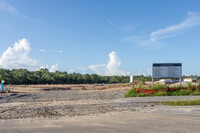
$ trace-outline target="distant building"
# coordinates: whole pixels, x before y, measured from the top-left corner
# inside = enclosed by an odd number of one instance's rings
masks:
[[[182,81],[187,82],[197,82],[198,80],[194,77],[188,77],[190,78],[186,78]]]
[[[160,78],[159,83],[164,84],[169,84],[173,83],[173,80],[169,79],[161,79]]]

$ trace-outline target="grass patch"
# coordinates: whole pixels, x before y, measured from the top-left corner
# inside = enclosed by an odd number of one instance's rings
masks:
[[[148,94],[138,93],[136,92],[136,88],[132,87],[127,93],[125,93],[124,97],[141,97],[148,96]]]
[[[153,96],[167,96],[168,95],[166,91],[160,91],[153,93],[152,97]]]
[[[168,86],[168,85],[155,84],[151,89],[158,90],[164,89],[169,87]]]
[[[135,97],[135,95],[137,92],[136,93],[136,88],[132,87],[127,93],[125,93],[124,97]]]
[[[191,94],[192,90],[187,90],[183,89],[181,90],[177,90],[168,92],[168,95],[171,96],[176,96],[189,95]]]
[[[166,105],[177,106],[183,106],[196,105],[200,105],[200,99],[195,99],[197,100],[190,100],[176,101],[170,101],[162,102]]]
[[[188,89],[190,90],[183,89],[181,90],[179,90],[167,92],[167,95],[170,96],[177,96],[190,95],[200,95],[200,91],[198,90],[194,90]]]

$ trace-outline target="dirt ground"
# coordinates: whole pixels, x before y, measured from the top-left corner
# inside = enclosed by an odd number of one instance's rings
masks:
[[[121,83],[119,84],[51,84],[33,85],[5,85],[5,90],[11,92],[17,92],[21,93],[25,92],[25,93],[30,92],[34,92],[51,91],[56,91],[73,90],[111,90],[109,89],[116,90],[124,90],[131,89],[129,88],[133,85],[130,83]]]
[[[133,132],[131,131],[140,132],[162,132],[162,129],[167,132],[189,132],[192,127],[192,133],[200,129],[200,106],[188,106],[178,107],[164,106],[159,102],[173,100],[200,99],[200,96],[184,96],[148,97],[128,98],[124,98],[124,94],[131,88],[131,84],[113,84],[111,85],[64,85],[56,85],[10,86],[6,86],[5,88],[9,93],[0,94],[0,130],[6,133],[11,132],[66,132],[67,129],[70,132],[121,132]],[[173,127],[175,128],[166,128],[169,126]],[[100,87],[104,87],[108,87],[103,89]],[[150,130],[142,128],[145,127]],[[171,119],[172,123],[169,123]],[[191,127],[189,129],[185,127]],[[196,123],[192,122],[196,121]]]
[[[170,97],[164,97],[160,100],[157,98],[153,100],[147,97],[141,98],[124,98],[124,94],[131,88],[131,84],[122,84],[100,85],[93,84],[91,85],[27,85],[22,85],[18,86],[10,85],[5,87],[5,91],[9,92],[0,94],[0,119],[13,119],[36,118],[57,118],[65,116],[69,116],[69,117],[96,114],[106,113],[110,112],[135,111],[140,111],[151,110],[161,104],[160,102],[174,99],[175,100],[179,100],[178,98]],[[190,97],[185,96],[184,98],[189,99]],[[106,87],[106,89],[102,89],[101,87]]]
[[[200,125],[200,121],[199,117],[177,116],[161,114],[152,114],[137,112],[109,112],[111,113],[97,115],[68,117],[63,117],[59,119],[54,119],[50,118],[44,119],[33,119],[27,118],[29,119],[9,120],[0,120],[0,129],[2,133],[60,133],[116,133],[199,133]]]
[[[6,93],[0,95],[0,119],[12,119],[35,118],[49,118],[67,116],[76,116],[94,114],[104,113],[114,111],[122,111],[124,106],[131,111],[132,107],[131,103],[124,104],[120,103],[111,103],[112,100],[122,98],[127,91],[126,89],[120,90],[111,89],[107,90],[74,90],[46,91],[32,92],[34,91],[19,93]]]

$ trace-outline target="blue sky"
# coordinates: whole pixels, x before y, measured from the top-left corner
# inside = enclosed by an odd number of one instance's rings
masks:
[[[115,75],[142,74],[149,75],[151,72],[151,67],[152,63],[183,63],[183,74],[191,74],[200,75],[200,64],[199,60],[200,54],[200,1],[198,0],[169,0],[167,1],[155,0],[92,0],[0,0],[0,1],[0,68],[26,68],[30,70],[35,70],[46,67],[52,71],[60,70],[61,71],[85,73],[96,73],[102,75]]]

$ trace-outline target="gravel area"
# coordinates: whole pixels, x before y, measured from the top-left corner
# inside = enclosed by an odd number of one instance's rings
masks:
[[[22,94],[20,93],[8,94],[4,94],[0,95],[0,119],[14,119],[33,118],[37,117],[42,118],[47,118],[65,116],[75,116],[84,115],[97,114],[109,112],[114,111],[125,111],[129,110],[131,111],[135,111],[134,107],[146,106],[145,103],[134,103],[130,102],[125,104],[116,102],[114,103],[110,101],[117,99],[123,98],[123,94],[127,92],[124,90],[100,91],[92,90],[94,91],[72,90],[66,91],[52,91],[32,93],[26,93]]]
[[[57,101],[64,100],[68,101],[85,100],[110,100],[114,99],[123,98],[124,94],[128,91],[126,90],[68,90],[66,91],[48,91],[29,93],[20,93],[8,94],[4,94],[0,95],[0,103],[15,102],[26,102],[51,101]]]
[[[149,97],[127,98],[122,98],[127,91],[128,90],[67,90],[65,91],[49,91],[29,93],[24,93],[2,94],[0,96],[0,119],[12,119],[35,118],[57,118],[63,116],[69,116],[69,117],[85,115],[98,115],[103,113],[114,112],[132,111],[143,112],[149,112],[147,113],[158,112],[188,112],[187,108],[169,108],[165,106],[160,105],[160,101],[173,100],[195,99],[199,98],[200,100],[200,96],[192,97],[193,96],[174,97],[176,96],[168,97]],[[200,112],[200,106],[190,109],[189,112],[193,112],[196,113]],[[195,115],[200,116],[200,113]]]

